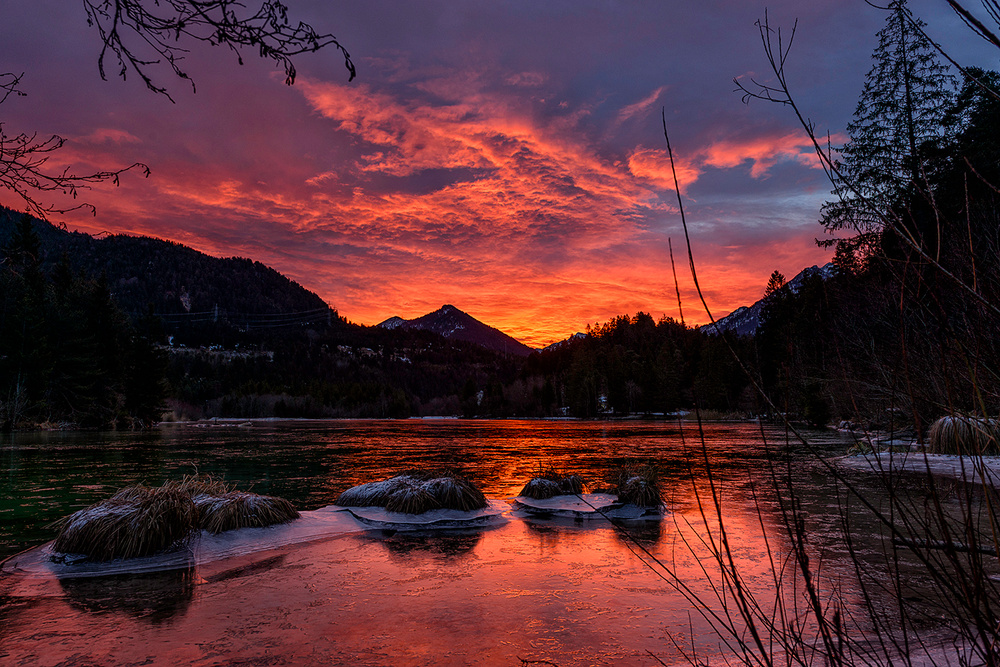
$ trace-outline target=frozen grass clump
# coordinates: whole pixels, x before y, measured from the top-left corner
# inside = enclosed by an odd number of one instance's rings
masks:
[[[59,529],[53,549],[58,552],[82,554],[97,561],[147,556],[169,548],[187,537],[196,526],[197,511],[190,495],[174,489],[136,486],[123,489],[110,498],[67,516],[55,524]]]
[[[346,507],[366,507],[375,506],[384,507],[394,492],[401,488],[407,478],[403,476],[398,476],[390,479],[358,485],[350,488],[341,493],[335,501],[335,504]]]
[[[451,509],[463,511],[471,511],[485,508],[488,504],[484,494],[469,480],[450,470],[408,470],[401,474],[386,480],[355,486],[341,493],[334,504],[349,507],[384,507],[389,511],[420,514],[433,509]]]
[[[941,417],[931,425],[928,435],[928,452],[938,454],[993,455],[1000,454],[1000,424],[997,420],[963,415]]]
[[[230,530],[247,527],[263,527],[290,522],[300,516],[290,502],[282,498],[238,491],[230,491],[220,495],[201,494],[194,497],[194,503],[198,510],[199,527],[211,533],[216,534]]]
[[[619,469],[615,477],[615,492],[618,497],[619,502],[644,507],[656,508],[662,505],[658,482],[658,472],[654,465],[648,464],[640,465],[626,465]]]
[[[564,476],[557,472],[550,470],[530,480],[522,489],[519,495],[523,497],[535,499],[546,499],[560,495],[573,495],[583,493],[584,484],[583,479],[580,475],[574,474]]]
[[[163,488],[168,488],[183,492],[194,497],[200,495],[211,495],[215,496],[222,495],[232,490],[231,486],[226,484],[223,480],[209,474],[197,475],[186,475],[179,481],[168,481],[164,483]]]
[[[440,504],[442,508],[464,511],[472,511],[487,508],[488,502],[482,491],[469,480],[454,473],[448,472],[448,474],[438,475],[431,479],[426,480],[422,485]]]
[[[386,503],[384,508],[388,511],[411,514],[421,514],[434,509],[440,509],[442,506],[432,494],[419,483],[399,486]]]
[[[559,481],[560,488],[563,494],[579,494],[583,492],[585,484],[583,478],[577,474],[573,474],[562,478]]]
[[[546,499],[562,494],[559,483],[556,481],[542,477],[535,477],[528,482],[522,489],[519,495],[523,497],[539,500]]]
[[[194,530],[201,528],[214,533],[245,527],[261,527],[290,521],[300,516],[291,504],[285,499],[232,490],[224,481],[213,477],[196,475],[168,482],[156,489],[140,485],[123,488],[109,498],[61,519],[53,525],[59,529],[53,548],[56,552],[81,554],[98,561],[148,556],[167,549],[188,538]]]

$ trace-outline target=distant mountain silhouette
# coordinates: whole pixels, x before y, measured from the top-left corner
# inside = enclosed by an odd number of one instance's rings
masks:
[[[415,319],[408,320],[398,317],[392,317],[377,325],[385,329],[416,329],[434,332],[448,339],[470,342],[497,352],[522,356],[526,356],[535,350],[504,333],[477,320],[466,313],[451,305],[444,305],[440,309]]]
[[[303,322],[311,318],[321,322],[339,318],[319,296],[262,263],[241,257],[215,258],[178,243],[146,237],[119,234],[98,238],[81,232],[71,232],[41,220],[33,219],[34,228],[41,240],[43,267],[51,268],[65,254],[74,270],[88,276],[105,276],[110,290],[121,307],[131,315],[140,315],[150,311],[167,315],[166,321],[173,322],[217,319],[224,316],[237,319],[254,327]],[[0,247],[6,244],[21,213],[0,207]]]
[[[578,332],[565,339],[553,343],[541,349],[540,352],[552,351],[563,347],[573,342],[586,338],[587,334],[580,332]]]
[[[717,320],[714,327],[711,323],[702,327],[705,332],[713,333],[720,331],[730,331],[738,335],[754,335],[760,325],[760,318],[764,303],[762,298],[750,306],[741,306],[726,316]],[[809,276],[818,275],[825,281],[834,274],[835,268],[831,262],[822,267],[814,266],[804,269],[786,284],[788,288],[794,294],[798,293],[803,281]]]

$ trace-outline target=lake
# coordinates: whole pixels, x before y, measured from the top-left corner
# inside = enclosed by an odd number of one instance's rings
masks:
[[[718,569],[701,540],[717,534],[718,520],[709,502],[713,490],[722,497],[722,519],[743,583],[764,606],[778,602],[772,564],[787,550],[782,480],[775,489],[772,479],[789,475],[810,533],[810,548],[824,559],[824,577],[847,580],[853,570],[840,533],[843,499],[818,458],[787,442],[784,430],[752,424],[705,424],[704,448],[696,425],[647,422],[405,420],[401,421],[297,421],[276,423],[176,425],[145,433],[30,433],[1,435],[4,470],[0,511],[0,547],[6,556],[53,539],[48,523],[137,482],[154,485],[196,472],[218,475],[242,489],[286,497],[312,517],[320,517],[343,489],[412,467],[460,467],[492,498],[513,497],[536,471],[547,467],[580,474],[596,488],[624,461],[654,461],[659,468],[668,514],[660,521],[613,526],[603,520],[545,519],[512,513],[496,525],[474,529],[414,532],[365,529],[337,517],[328,533],[294,544],[268,541],[268,529],[247,533],[254,546],[170,571],[85,578],[5,575],[0,580],[0,657],[8,664],[448,664],[518,665],[522,660],[546,660],[562,665],[679,663],[685,650],[708,656],[720,652],[719,635],[696,609],[703,603],[720,606]],[[841,456],[853,440],[833,430],[809,433],[817,452]],[[862,514],[854,519],[862,553],[877,552],[878,527]],[[837,593],[850,604],[858,593],[844,583]],[[853,471],[855,483],[867,489],[871,475]]]

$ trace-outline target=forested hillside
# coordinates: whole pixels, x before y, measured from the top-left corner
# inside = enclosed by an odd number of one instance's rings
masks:
[[[215,258],[180,244],[147,237],[124,235],[110,235],[99,238],[86,234],[68,231],[41,220],[31,218],[32,225],[41,242],[41,267],[49,272],[65,254],[73,271],[92,277],[104,276],[119,305],[127,312],[133,314],[152,312],[166,314],[219,313],[236,319],[247,314],[251,315],[323,311],[322,320],[328,306],[321,298],[264,264],[244,258]],[[0,247],[6,246],[22,214],[0,207]]]
[[[161,417],[165,355],[154,347],[154,341],[123,313],[111,295],[107,282],[75,272],[65,257],[46,271],[40,260],[42,245],[31,219],[24,215],[14,227],[0,251],[0,430],[43,424],[135,428],[153,424]]]

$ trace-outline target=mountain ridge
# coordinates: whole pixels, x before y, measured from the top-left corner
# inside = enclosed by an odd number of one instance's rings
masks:
[[[43,266],[53,267],[64,254],[74,271],[93,277],[104,276],[110,290],[121,307],[133,316],[142,315],[150,311],[163,315],[182,317],[210,313],[217,317],[222,312],[245,315],[316,312],[323,321],[338,315],[321,297],[274,269],[258,261],[240,257],[217,258],[182,244],[146,236],[117,234],[100,237],[68,230],[32,217],[32,224],[41,241]],[[0,247],[6,245],[21,213],[0,207]]]
[[[527,356],[536,351],[507,334],[480,321],[451,304],[445,304],[441,308],[419,317],[407,320],[398,316],[388,318],[376,326],[385,329],[416,329],[434,332],[447,339],[470,342],[500,353]]]
[[[729,314],[717,320],[714,325],[708,324],[701,326],[710,333],[728,331],[743,336],[750,336],[755,334],[761,323],[760,319],[764,305],[763,297],[749,306],[740,306]],[[817,274],[822,280],[826,280],[834,275],[836,270],[832,262],[821,267],[817,265],[803,269],[791,280],[785,284],[792,294],[797,294],[803,282],[808,278]]]

